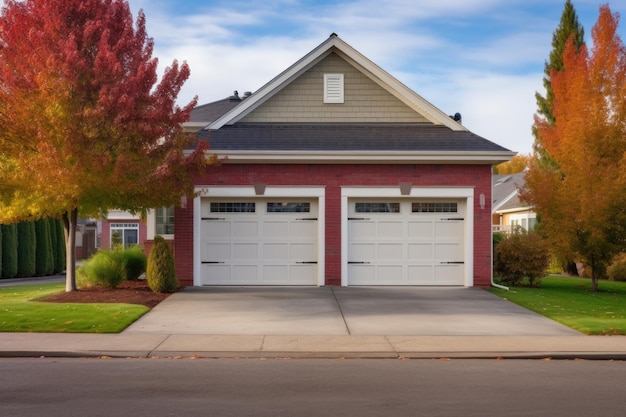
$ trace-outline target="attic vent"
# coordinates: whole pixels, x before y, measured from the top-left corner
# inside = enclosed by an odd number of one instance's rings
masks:
[[[344,74],[324,74],[324,103],[344,103]]]

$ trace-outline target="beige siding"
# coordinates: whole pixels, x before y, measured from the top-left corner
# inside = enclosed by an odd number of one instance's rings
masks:
[[[391,122],[402,123],[423,123],[428,121],[364,75],[340,57],[333,53],[298,78],[258,108],[249,114],[240,121],[245,122],[323,123],[352,123],[356,122],[365,123]],[[325,73],[344,73],[345,97],[344,103],[338,104],[323,104],[323,77]]]

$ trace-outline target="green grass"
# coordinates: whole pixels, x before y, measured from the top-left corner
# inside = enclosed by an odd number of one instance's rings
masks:
[[[50,332],[57,333],[61,332],[74,333],[119,333],[149,310],[145,305],[102,303],[92,304],[39,302],[35,300],[64,291],[64,283],[53,283],[55,284],[28,285],[0,288],[0,332]]]
[[[598,292],[591,292],[591,283],[589,279],[569,277],[550,276],[543,279],[540,288],[511,287],[509,292],[493,288],[491,292],[501,297],[583,333],[594,335],[605,335],[609,334],[626,335],[626,283],[600,280]]]

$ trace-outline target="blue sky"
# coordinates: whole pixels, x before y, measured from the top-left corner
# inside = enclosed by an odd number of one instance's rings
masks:
[[[551,49],[552,34],[558,25],[565,0],[375,0],[330,1],[292,0],[217,0],[129,0],[133,14],[142,8],[146,15],[149,35],[155,40],[155,53],[161,64],[161,71],[175,59],[188,61],[192,74],[179,96],[179,103],[184,104],[197,94],[200,104],[228,97],[234,91],[255,91],[322,42],[333,32],[424,98],[448,114],[462,113],[464,125],[473,132],[517,152],[530,153],[532,146],[531,127],[536,110],[535,91],[544,92],[542,81],[544,64]],[[597,19],[600,2],[593,0],[572,0],[584,29],[586,40],[590,42],[591,30]],[[626,12],[626,0],[616,0],[609,3],[613,12]],[[619,30],[623,37],[626,23],[622,22]]]

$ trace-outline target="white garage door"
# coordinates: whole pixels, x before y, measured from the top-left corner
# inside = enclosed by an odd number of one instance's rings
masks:
[[[274,199],[215,199],[203,198],[201,205],[201,285],[316,285],[317,273],[317,205],[314,201]]]
[[[362,200],[354,199],[349,201],[348,236],[348,285],[464,285],[464,200],[436,200]]]

